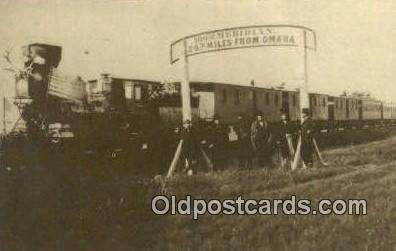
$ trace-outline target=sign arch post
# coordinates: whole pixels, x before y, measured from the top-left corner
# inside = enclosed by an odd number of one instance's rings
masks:
[[[303,48],[304,54],[304,82],[300,87],[300,109],[309,108],[308,89],[308,50],[316,50],[316,35],[314,30],[303,26],[291,25],[256,25],[254,26],[248,26],[229,28],[204,32],[188,36],[180,39],[172,43],[170,47],[170,63],[173,64],[178,61],[182,61],[183,67],[183,76],[181,82],[182,116],[183,122],[192,119],[191,111],[190,98],[189,62],[188,58],[194,55],[225,50],[236,49],[259,47],[268,47],[272,46],[281,47],[290,47]],[[168,173],[168,177],[172,175],[179,155],[177,151]],[[181,148],[182,141],[177,148]]]

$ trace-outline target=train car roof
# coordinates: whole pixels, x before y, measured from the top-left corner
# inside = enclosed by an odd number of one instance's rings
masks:
[[[217,85],[221,85],[240,88],[257,89],[271,91],[288,92],[297,93],[300,91],[298,90],[283,89],[272,87],[264,87],[256,86],[244,85],[229,83],[218,82],[200,81],[189,81],[193,85],[210,85],[212,86]],[[310,95],[318,95],[332,97],[334,98],[351,99],[381,103],[386,103],[382,101],[371,97],[347,96],[337,95],[333,95],[315,92],[309,92]],[[129,78],[118,76],[113,76],[109,74],[112,79],[130,81],[135,81],[143,83],[156,84],[161,84],[161,81],[149,80],[137,78]],[[87,81],[88,83],[92,83],[97,81],[99,79],[92,79]],[[180,81],[176,81],[174,82],[170,82],[176,84],[180,84]],[[396,104],[391,103],[391,105],[396,105]]]
[[[190,81],[191,84],[196,85],[202,84],[205,85],[223,85],[233,87],[241,88],[245,88],[254,89],[252,88],[265,90],[272,91],[277,91],[294,92],[298,92],[294,90],[281,89],[268,87],[253,86],[236,84],[234,84],[218,82],[199,81]],[[181,83],[179,82],[174,82],[177,83]]]
[[[149,80],[145,80],[137,78],[125,78],[114,76],[109,76],[113,79],[118,80],[133,81],[145,83],[156,84],[160,84],[160,82],[158,81]],[[98,81],[98,79],[90,79],[92,80],[88,80],[87,82],[92,83]]]

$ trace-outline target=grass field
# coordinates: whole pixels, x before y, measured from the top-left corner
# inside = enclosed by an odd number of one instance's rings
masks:
[[[291,195],[316,201],[323,198],[336,199],[362,198],[368,200],[368,214],[359,216],[338,216],[334,215],[326,216],[319,215],[311,216],[289,216],[285,215],[273,216],[211,216],[207,215],[194,222],[187,216],[169,216],[168,220],[172,222],[163,242],[169,244],[171,249],[176,249],[181,243],[184,247],[197,246],[204,250],[344,250],[394,250],[396,246],[395,238],[396,234],[396,164],[395,160],[396,138],[389,140],[326,152],[326,159],[333,159],[333,165],[328,168],[299,171],[293,173],[276,170],[256,170],[249,174],[245,172],[233,170],[211,176],[204,175],[183,179],[178,179],[172,183],[169,193],[182,197],[186,194],[190,194],[197,198],[235,198],[240,194],[247,198],[287,198]]]
[[[169,250],[396,250],[396,136],[359,145],[345,146],[351,135],[337,139],[340,143],[324,152],[325,159],[330,162],[331,166],[293,172],[277,169],[254,169],[250,172],[231,167],[219,173],[199,173],[193,176],[178,175],[168,182],[165,193],[181,198],[191,194],[194,198],[213,199],[235,198],[240,195],[252,199],[289,198],[292,194],[300,198],[316,201],[320,199],[344,199],[357,198],[366,199],[368,203],[367,215],[307,215],[303,216],[291,215],[258,215],[252,216],[204,215],[194,222],[190,216],[176,215],[155,216],[150,210],[151,199],[158,191],[154,182],[146,178],[136,179],[108,167],[93,167],[86,163],[83,168],[71,168],[64,166],[49,169],[38,166],[17,171],[1,171],[0,178],[2,197],[0,201],[0,250]]]

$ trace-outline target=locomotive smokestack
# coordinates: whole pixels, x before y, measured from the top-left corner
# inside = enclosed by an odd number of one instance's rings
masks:
[[[28,80],[28,92],[30,97],[38,106],[38,108],[43,106],[45,101],[48,85],[48,78],[50,73],[53,68],[57,68],[60,62],[61,58],[61,52],[62,48],[59,46],[38,43],[34,43],[26,46],[22,47],[24,55],[26,59],[25,63],[25,67],[29,73]]]

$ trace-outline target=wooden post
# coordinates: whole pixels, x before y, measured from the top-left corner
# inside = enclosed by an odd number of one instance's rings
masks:
[[[6,98],[4,95],[3,100],[3,131],[4,137],[7,133],[6,124],[7,124],[6,119]]]
[[[210,170],[211,171],[215,170],[214,169],[212,161],[210,159],[202,147],[200,147],[201,152],[207,165],[207,166]]]
[[[183,66],[184,74],[182,79],[181,82],[180,89],[181,87],[182,119],[182,123],[183,123],[188,120],[192,121],[191,108],[191,98],[189,78],[189,68],[188,61],[187,48],[186,41],[183,41],[184,45]],[[173,174],[175,170],[180,157],[183,145],[183,140],[180,140],[176,151],[167,174],[167,178],[170,178]]]
[[[315,138],[311,139],[313,140],[314,150],[315,148],[315,153],[317,157],[319,162],[324,166],[329,166],[329,164],[325,162],[321,154]]]
[[[295,153],[293,162],[291,168],[292,170],[296,170],[298,166],[298,162],[300,161],[301,145],[301,136],[300,134],[298,141],[296,151]]]
[[[169,169],[166,177],[169,178],[172,176],[175,170],[181,154],[183,144],[183,140],[180,140],[177,148],[173,159]]]
[[[302,119],[302,111],[304,108],[308,108],[308,110],[310,106],[309,103],[309,97],[308,90],[309,92],[308,83],[308,65],[307,38],[306,30],[303,30],[303,35],[304,55],[304,83],[302,87],[301,89],[300,87],[300,114]]]
[[[256,94],[255,81],[253,80],[251,80],[251,86],[253,87],[252,92],[252,98],[253,106],[252,104],[253,117],[255,117],[257,113],[257,98]]]
[[[189,72],[189,67],[188,62],[187,49],[186,40],[184,40],[184,50],[183,61],[184,75],[181,82],[181,89],[182,109],[182,117],[183,121],[181,122],[185,122],[186,120],[190,120],[192,119],[191,112],[191,95],[190,91]]]
[[[306,30],[303,30],[303,43],[304,49],[303,47],[304,59],[304,82],[300,89],[300,109],[301,125],[303,122],[302,120],[303,116],[302,112],[304,108],[308,108],[309,110],[309,104],[308,83],[308,66],[307,41],[307,37]],[[292,165],[292,170],[296,169],[300,160],[301,148],[301,134],[299,137],[298,145],[295,153],[294,158]]]

